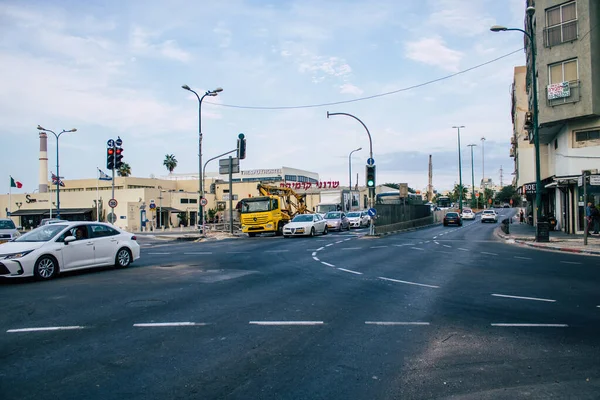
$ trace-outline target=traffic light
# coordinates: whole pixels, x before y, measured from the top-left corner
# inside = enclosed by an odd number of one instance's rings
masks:
[[[245,159],[246,155],[246,141],[245,136],[242,132],[238,135],[237,146],[237,157],[240,159]]]
[[[533,128],[533,113],[531,112],[526,112],[525,117],[524,128],[525,130],[529,130]]]
[[[123,160],[123,153],[122,155],[123,150],[121,147],[117,147],[115,150],[115,169],[119,170],[121,167],[123,163],[122,158]]]
[[[112,170],[114,169],[115,163],[115,152],[113,147],[109,147],[108,149],[107,147],[107,152],[106,165],[107,169]]]
[[[366,168],[366,186],[369,188],[375,188],[376,184],[376,169],[375,165],[367,165]]]

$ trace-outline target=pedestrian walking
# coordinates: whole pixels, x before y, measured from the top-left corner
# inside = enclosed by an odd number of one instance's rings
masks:
[[[524,212],[521,208],[519,215],[519,219],[521,225],[522,224],[524,223]]]
[[[600,211],[596,206],[592,205],[591,208],[590,213],[591,221],[593,228],[593,234],[600,234]]]
[[[587,226],[587,231],[590,232],[593,227],[592,222],[591,209],[592,211],[592,203],[590,202],[588,202],[586,207],[585,210],[585,218]]]

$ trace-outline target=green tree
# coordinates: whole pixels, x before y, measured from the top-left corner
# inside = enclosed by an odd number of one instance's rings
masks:
[[[163,164],[169,172],[169,174],[172,174],[173,170],[177,167],[178,162],[173,154],[167,154],[166,156],[165,154],[165,159],[163,162]]]
[[[463,203],[467,197],[468,189],[463,184],[463,186],[456,184],[453,190],[450,194],[449,196],[452,202],[459,202],[461,191],[462,195]]]
[[[482,201],[483,201],[487,204],[489,203],[488,200],[494,198],[494,192],[493,190],[489,188],[485,188],[484,191],[484,195]]]
[[[510,200],[513,200],[513,205],[516,206],[520,204],[520,197],[516,191],[516,189],[513,185],[509,185],[503,187],[498,193],[497,191],[495,198],[497,202],[502,203],[510,203]]]
[[[121,166],[117,171],[117,174],[122,177],[126,177],[131,175],[131,168],[129,164],[125,162],[123,162]]]
[[[188,220],[187,213],[185,212],[181,212],[177,214],[177,216],[179,220],[179,224],[182,225],[187,226],[188,224]]]

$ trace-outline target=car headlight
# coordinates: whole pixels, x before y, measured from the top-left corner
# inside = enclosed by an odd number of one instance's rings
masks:
[[[14,238],[16,238],[21,236],[21,235],[18,231],[14,233],[15,234],[11,236]]]
[[[12,259],[24,257],[26,255],[32,252],[34,250],[28,250],[30,251],[25,251],[17,253],[8,254],[1,256],[3,260],[4,259]]]
[[[273,226],[273,224],[271,223],[269,223],[265,226],[268,228],[272,228]]]

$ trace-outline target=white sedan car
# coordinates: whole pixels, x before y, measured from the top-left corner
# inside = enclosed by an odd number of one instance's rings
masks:
[[[328,231],[327,223],[320,214],[301,214],[294,217],[292,221],[284,226],[283,231],[283,236],[286,238],[293,236],[313,236],[317,234],[327,235]]]
[[[475,213],[470,209],[468,209],[464,208],[461,216],[463,220],[474,220],[475,218]]]
[[[481,223],[490,222],[496,223],[498,219],[497,214],[494,210],[485,210],[482,212],[481,219]]]
[[[352,228],[360,228],[369,226],[370,217],[369,217],[367,212],[365,211],[358,211],[354,212],[350,212],[346,215],[349,221],[351,229]]]
[[[32,276],[41,280],[47,280],[55,277],[61,272],[104,266],[115,266],[119,268],[125,268],[140,257],[140,248],[136,241],[136,237],[109,224],[97,222],[65,222],[41,226],[9,242],[0,245],[0,276],[7,277],[19,277]]]

